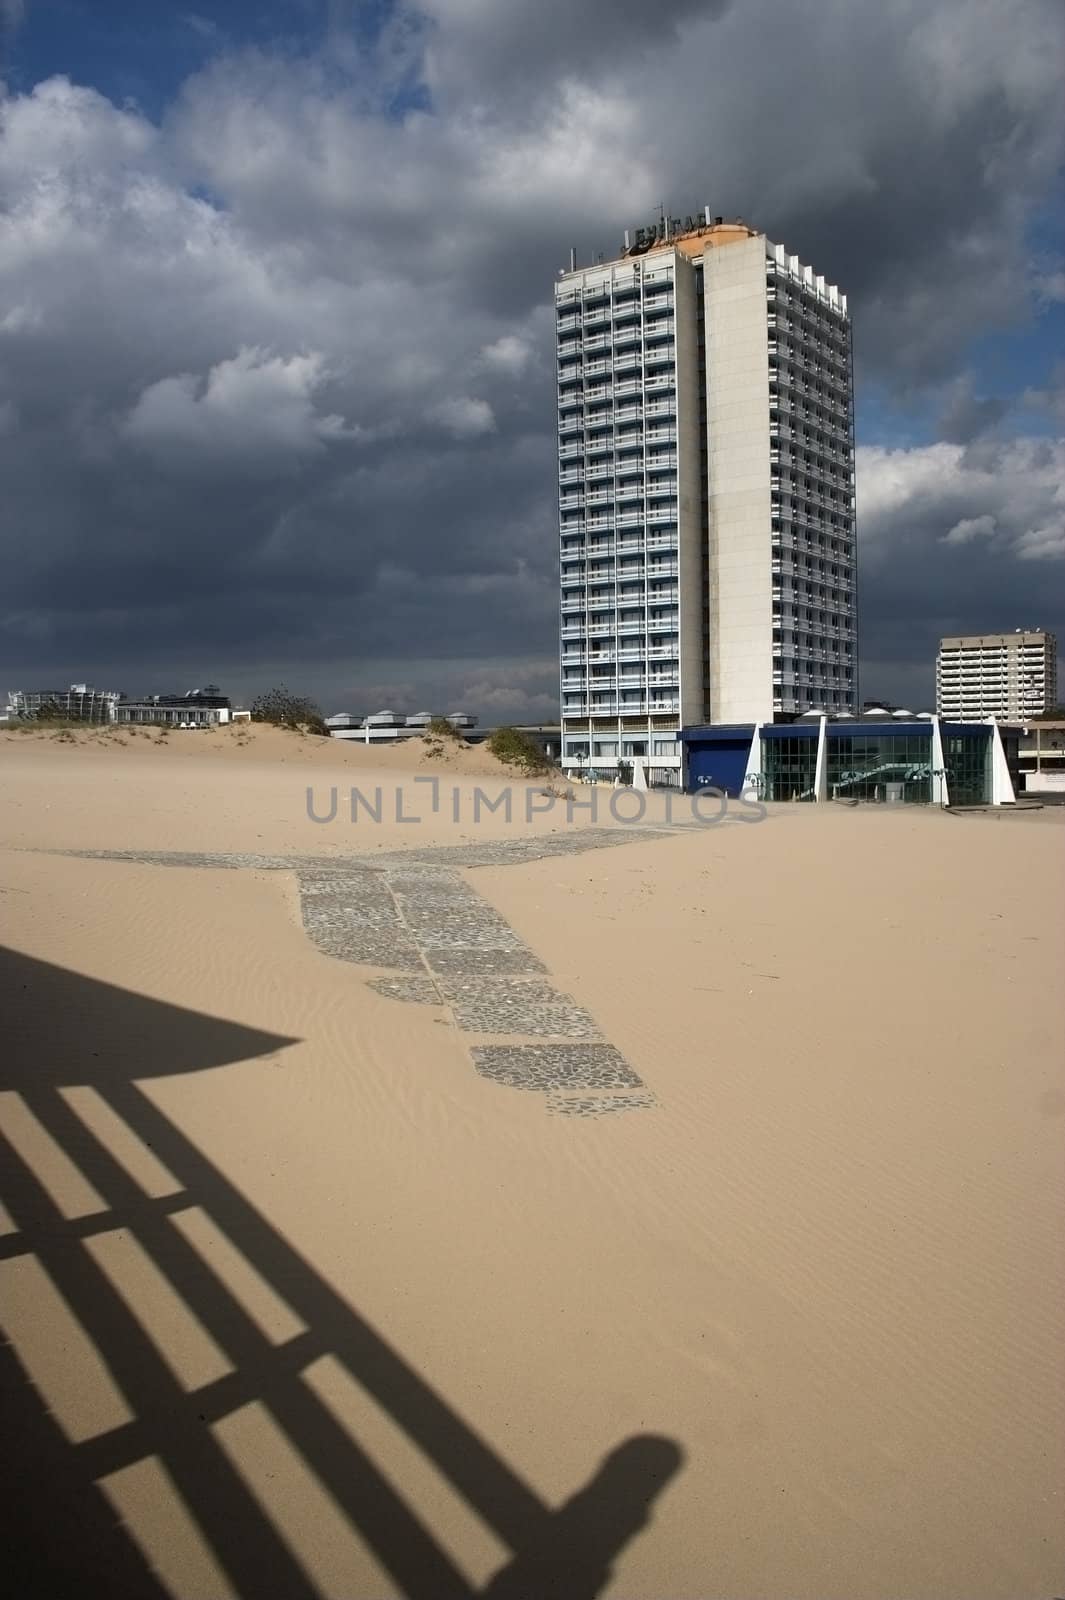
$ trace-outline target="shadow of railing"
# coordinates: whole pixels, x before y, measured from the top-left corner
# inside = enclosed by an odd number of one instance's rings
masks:
[[[147,1081],[274,1053],[295,1041],[157,1002],[12,952],[0,951],[0,988],[9,1006],[0,1090],[14,1096],[102,1200],[102,1208],[68,1217],[26,1153],[2,1136],[2,1199],[16,1230],[0,1238],[0,1260],[33,1256],[94,1346],[128,1409],[129,1421],[76,1443],[68,1441],[34,1392],[13,1343],[3,1349],[0,1370],[18,1454],[9,1449],[0,1492],[17,1511],[7,1565],[13,1593],[30,1594],[45,1581],[48,1594],[152,1599],[167,1592],[119,1523],[98,1482],[133,1465],[155,1458],[235,1592],[248,1600],[300,1600],[323,1593],[301,1556],[273,1522],[212,1429],[253,1401],[265,1410],[393,1581],[396,1593],[436,1600],[470,1600],[476,1591],[420,1516],[303,1376],[310,1364],[329,1356],[387,1413],[512,1554],[480,1594],[500,1600],[557,1592],[572,1600],[590,1600],[604,1588],[620,1551],[648,1521],[653,1501],[681,1465],[681,1450],[669,1439],[638,1435],[620,1445],[573,1498],[553,1509],[327,1282],[157,1106],[142,1085]],[[120,1229],[133,1238],[230,1363],[225,1374],[191,1389],[182,1386],[129,1301],[98,1263],[86,1242]],[[221,1274],[173,1223],[192,1209],[203,1213],[300,1321],[302,1330],[279,1342],[269,1338]],[[125,1128],[169,1170],[179,1188],[160,1196],[147,1192],[62,1091],[90,1086]]]

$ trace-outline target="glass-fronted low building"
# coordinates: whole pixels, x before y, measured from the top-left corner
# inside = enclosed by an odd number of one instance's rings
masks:
[[[1002,728],[993,721],[949,722],[934,716],[843,719],[813,716],[795,722],[691,727],[680,730],[686,789],[715,788],[729,795],[752,794],[769,801],[825,801],[835,799],[890,803],[969,805],[1012,803],[1015,797],[1016,730]]]

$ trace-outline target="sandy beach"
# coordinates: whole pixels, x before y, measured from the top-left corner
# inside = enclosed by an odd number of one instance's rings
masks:
[[[778,807],[706,821],[656,793],[631,825],[599,790],[594,817],[473,749],[434,759],[258,730],[126,739],[0,734],[0,905],[6,1002],[0,1284],[7,1455],[3,1486],[18,1595],[351,1600],[460,1596],[710,1600],[1047,1600],[1065,1592],[1065,1340],[1061,877],[1065,812],[955,816],[924,808]]]

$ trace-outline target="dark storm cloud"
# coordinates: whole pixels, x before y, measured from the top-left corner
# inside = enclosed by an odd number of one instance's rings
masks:
[[[542,715],[554,676],[555,534],[550,283],[572,242],[587,260],[658,206],[744,214],[851,292],[860,370],[905,393],[931,381],[943,393],[942,445],[861,454],[865,653],[902,679],[939,628],[1026,622],[1061,554],[1061,455],[1008,435],[1048,402],[1035,387],[1006,415],[964,376],[969,340],[1047,298],[1046,260],[1026,257],[1026,226],[1046,202],[1059,152],[1059,7],[1039,0],[882,4],[590,4],[425,0],[369,41],[288,61],[248,52],[217,61],[187,84],[161,126],[61,78],[0,103],[0,445],[4,668],[17,678],[118,674],[128,690],[198,671],[242,688],[280,676],[361,705],[360,686],[401,689],[416,703],[477,694],[500,715]]]

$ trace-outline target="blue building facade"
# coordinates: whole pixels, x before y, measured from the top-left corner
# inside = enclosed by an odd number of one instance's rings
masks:
[[[770,801],[821,801],[833,799],[950,805],[1010,804],[1015,799],[1012,768],[1016,764],[1015,737],[992,722],[952,723],[932,717],[834,719],[811,716],[792,723],[693,727],[680,730],[686,789],[714,788],[734,797],[746,792]]]

